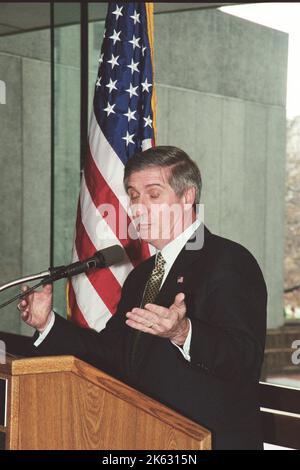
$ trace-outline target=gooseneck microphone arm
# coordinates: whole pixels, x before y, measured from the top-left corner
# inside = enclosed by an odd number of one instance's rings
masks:
[[[35,274],[26,276],[9,282],[0,286],[0,292],[1,292],[7,289],[18,285],[24,283],[43,278],[45,278],[48,276],[50,276],[50,270]]]
[[[66,266],[61,266],[50,268],[46,271],[32,275],[29,275],[9,282],[0,286],[0,293],[5,290],[14,286],[35,280],[42,279],[39,283],[20,293],[4,303],[0,305],[0,309],[6,306],[16,300],[24,298],[38,287],[58,280],[64,278],[68,278],[94,269],[105,268],[122,261],[124,257],[124,252],[120,245],[115,245],[96,252],[91,258],[89,258],[83,261],[79,261]]]
[[[45,280],[48,278],[44,278],[42,281],[36,284],[25,291],[18,294],[4,303],[0,304],[0,309],[1,309],[8,305],[16,300],[22,299],[32,292],[37,288],[48,283],[49,281]]]

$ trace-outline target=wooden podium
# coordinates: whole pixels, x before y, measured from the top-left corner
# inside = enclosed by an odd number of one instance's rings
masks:
[[[58,449],[151,450],[195,450],[211,448],[211,434],[206,429],[97,369],[71,356],[18,359],[9,359],[6,365],[0,365],[1,400],[0,411],[1,420],[0,431],[2,448],[11,449]]]

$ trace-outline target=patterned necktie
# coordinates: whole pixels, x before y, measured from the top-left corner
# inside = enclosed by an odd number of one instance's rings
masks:
[[[144,291],[143,298],[141,303],[140,308],[144,308],[147,303],[153,303],[155,300],[160,289],[160,288],[164,274],[164,269],[165,261],[160,251],[157,255],[155,265],[148,280]],[[135,331],[134,337],[131,357],[131,361],[132,371],[136,370],[138,365],[138,347],[141,335],[141,331]]]
[[[142,309],[148,303],[153,303],[160,289],[165,270],[164,269],[165,261],[160,251],[157,255],[155,265],[147,282],[142,300],[141,307]]]

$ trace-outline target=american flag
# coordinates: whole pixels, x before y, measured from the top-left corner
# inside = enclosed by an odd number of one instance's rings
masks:
[[[98,331],[104,328],[111,315],[115,313],[123,283],[130,271],[144,259],[150,256],[149,245],[139,239],[133,240],[120,234],[120,229],[127,231],[131,222],[128,210],[128,198],[123,187],[124,166],[130,157],[137,151],[154,146],[155,116],[155,95],[153,79],[153,4],[147,3],[129,2],[131,3],[109,3],[105,26],[104,38],[99,59],[99,68],[95,86],[93,106],[89,130],[89,146],[81,183],[73,250],[73,261],[82,260],[91,256],[98,250],[117,244],[123,246],[126,254],[125,262],[120,265],[73,277],[68,284],[68,313],[72,320],[84,327],[92,328]],[[115,208],[116,224],[109,209],[104,211],[105,206]]]

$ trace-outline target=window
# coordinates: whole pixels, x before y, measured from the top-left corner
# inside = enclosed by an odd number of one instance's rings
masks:
[[[50,37],[50,4],[16,4],[2,3],[0,11],[0,149],[0,198],[1,202],[0,257],[1,263],[0,284],[27,274],[42,271],[49,266],[50,232],[51,144],[51,60]],[[20,323],[19,313],[14,302],[0,312],[0,330],[29,333],[25,325]],[[34,30],[33,19],[36,7],[41,12],[40,19],[43,23],[44,29]],[[1,295],[3,302],[15,293],[10,290]]]
[[[268,315],[270,319],[277,317],[277,321],[271,324],[268,333],[263,378],[268,381],[300,388],[299,360],[300,332],[300,185],[300,97],[299,89],[300,71],[299,61],[300,45],[299,23],[300,19],[300,5],[289,3],[264,3],[258,4],[240,5],[220,8],[223,12],[233,15],[248,21],[266,31],[273,31],[288,37],[288,55],[286,87],[282,88],[285,93],[284,101],[280,104],[285,115],[285,137],[286,141],[284,167],[279,183],[273,187],[274,199],[280,203],[284,202],[282,210],[277,213],[278,223],[281,227],[280,231],[274,232],[274,243],[270,243],[271,251],[268,255],[282,258],[282,278],[278,270],[271,271],[268,288],[276,281],[277,302],[269,302]],[[265,84],[270,89],[275,88],[278,78],[276,71],[270,82]],[[274,167],[279,163],[274,160],[267,171],[274,172]],[[282,193],[282,184],[284,180],[284,193]],[[278,191],[282,200],[278,200]],[[256,64],[259,69],[262,64]],[[281,56],[284,51],[280,49]],[[281,301],[283,306],[281,311]]]

